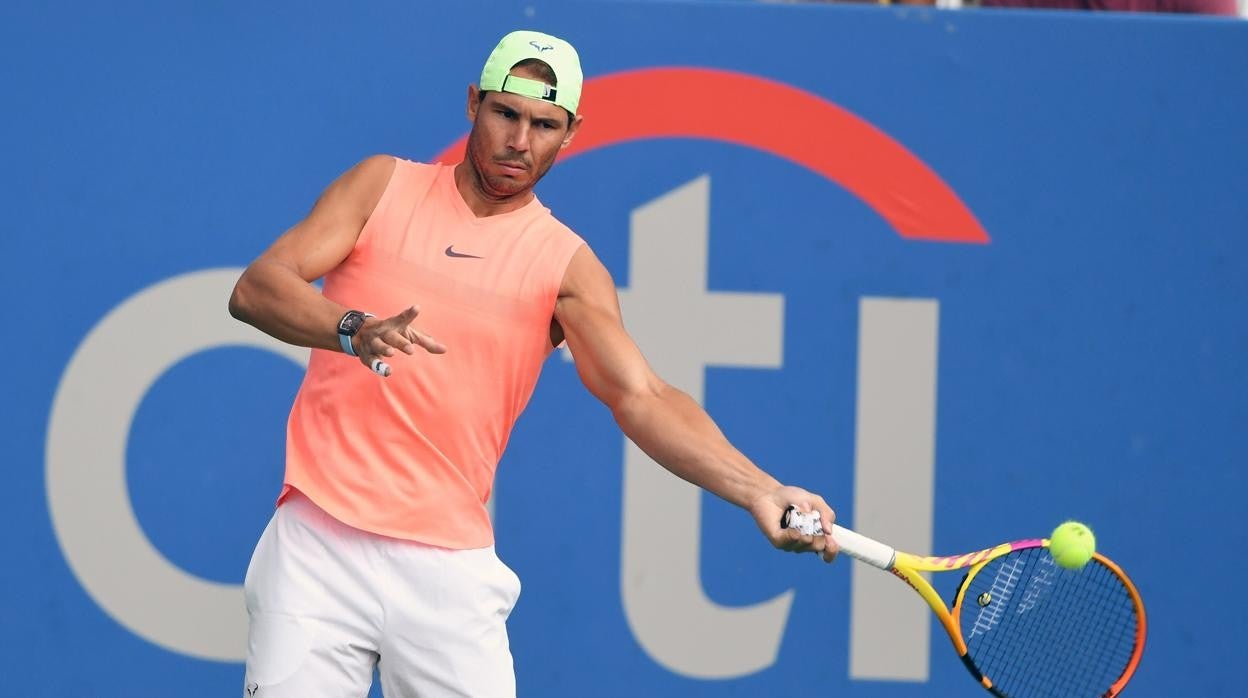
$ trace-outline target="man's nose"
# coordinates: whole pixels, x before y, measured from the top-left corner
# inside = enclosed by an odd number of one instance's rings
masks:
[[[510,149],[519,152],[528,152],[530,144],[529,141],[530,130],[528,124],[518,124],[511,134],[508,145]]]

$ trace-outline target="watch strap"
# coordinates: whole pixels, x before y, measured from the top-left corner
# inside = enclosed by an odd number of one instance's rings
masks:
[[[353,335],[338,334],[338,335],[343,352],[348,355],[354,357],[358,357],[358,355],[355,351],[352,344]]]

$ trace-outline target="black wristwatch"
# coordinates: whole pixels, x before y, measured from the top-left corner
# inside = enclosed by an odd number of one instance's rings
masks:
[[[351,310],[343,315],[338,324],[338,332],[340,343],[344,353],[353,357],[358,356],[352,345],[352,339],[358,332],[367,318],[376,317],[372,314],[356,310]]]

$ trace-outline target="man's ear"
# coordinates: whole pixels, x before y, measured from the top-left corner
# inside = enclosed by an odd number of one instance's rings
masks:
[[[468,87],[466,111],[467,117],[470,122],[475,122],[475,118],[480,104],[480,91],[476,85],[470,84]]]
[[[583,121],[583,115],[578,114],[571,119],[568,131],[560,147],[561,150],[569,146],[580,127]]]

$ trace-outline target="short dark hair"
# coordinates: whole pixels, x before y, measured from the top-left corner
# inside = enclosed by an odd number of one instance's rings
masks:
[[[536,58],[527,58],[518,62],[512,66],[512,70],[519,68],[527,68],[533,70],[542,81],[553,87],[557,87],[557,77],[554,71],[548,63]]]

